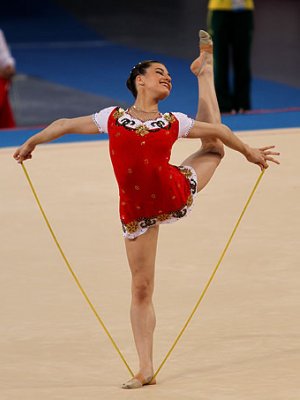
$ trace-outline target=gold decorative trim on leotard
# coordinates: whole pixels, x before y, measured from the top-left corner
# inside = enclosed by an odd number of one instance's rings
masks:
[[[187,207],[191,207],[193,203],[193,197],[194,196],[190,195],[187,200],[187,204],[186,202]]]
[[[158,221],[161,222],[168,220],[170,218],[170,214],[166,213],[164,214],[158,215],[157,218]]]
[[[163,114],[163,117],[170,123],[174,123],[175,121],[175,117],[170,113],[167,113]]]
[[[149,133],[149,131],[145,125],[142,125],[140,126],[135,130],[136,134],[137,134],[143,137],[144,136]]]
[[[124,109],[119,107],[113,114],[114,119],[117,119],[123,116],[125,112],[125,110]]]
[[[162,129],[166,130],[166,135],[170,134],[170,130],[171,124],[173,124],[176,120],[175,116],[168,112],[153,120],[142,121],[133,117],[132,115],[122,108],[118,107],[113,113],[113,117],[116,121],[116,125],[121,126],[130,131],[134,131],[138,135],[142,137],[150,133],[153,133]]]
[[[191,169],[184,167],[182,168],[180,168],[180,172],[184,175],[185,175],[186,178],[189,179],[192,177],[193,173],[191,170]]]
[[[139,227],[138,225],[138,221],[134,221],[130,223],[125,225],[126,229],[126,230],[129,234],[133,234],[137,231]]]

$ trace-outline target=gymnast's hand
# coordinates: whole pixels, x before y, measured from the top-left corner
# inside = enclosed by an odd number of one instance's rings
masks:
[[[13,155],[13,156],[18,163],[21,163],[26,160],[32,158],[32,154],[31,154],[35,148],[35,146],[36,145],[25,142],[21,147],[17,149]]]
[[[278,152],[270,151],[270,149],[272,149],[276,146],[265,146],[267,147],[257,148],[253,148],[249,147],[246,157],[248,161],[258,165],[261,169],[261,170],[265,169],[269,167],[268,162],[272,162],[276,164],[280,164],[280,162],[272,156],[278,156],[281,154]]]

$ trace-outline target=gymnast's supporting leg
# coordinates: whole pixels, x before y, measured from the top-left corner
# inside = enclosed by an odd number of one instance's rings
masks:
[[[132,276],[132,298],[130,315],[133,333],[139,359],[139,373],[122,386],[125,389],[138,388],[150,382],[154,373],[153,362],[153,335],[156,321],[152,298],[154,287],[155,263],[159,226],[150,228],[145,233],[133,240],[125,239],[126,252]],[[150,383],[155,384],[155,380]]]
[[[198,102],[198,108],[196,116],[196,120],[211,123],[221,123],[221,117],[214,86],[213,65],[213,53],[212,55],[213,45],[210,37],[205,31],[200,31],[200,55],[191,65],[191,71],[197,76],[199,93]],[[202,140],[202,145],[200,149],[187,158],[181,165],[191,165],[196,172],[198,180],[198,191],[202,190],[210,180],[224,155],[224,145],[217,139]]]

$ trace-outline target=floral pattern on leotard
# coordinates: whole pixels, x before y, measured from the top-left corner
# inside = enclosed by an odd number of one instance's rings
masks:
[[[128,238],[132,239],[140,235],[146,231],[150,227],[158,224],[171,223],[176,221],[184,217],[191,211],[197,191],[197,177],[195,172],[193,168],[189,166],[178,166],[179,171],[188,179],[191,193],[187,200],[186,204],[182,208],[178,210],[173,211],[169,213],[163,213],[156,216],[144,218],[138,219],[140,220],[135,220],[127,224],[122,223],[123,235]]]

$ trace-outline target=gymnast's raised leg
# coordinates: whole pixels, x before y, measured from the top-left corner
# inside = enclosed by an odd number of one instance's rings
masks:
[[[221,123],[221,117],[214,86],[213,67],[213,45],[211,37],[204,31],[200,31],[199,34],[200,41],[199,45],[200,49],[200,55],[191,65],[191,70],[197,78],[199,94],[198,101],[198,108],[196,116],[196,120],[211,123]],[[224,155],[224,147],[221,141],[215,139],[203,140],[201,148],[182,162],[182,165],[187,165],[193,167],[197,174],[198,186],[198,191],[202,190],[210,180]]]

